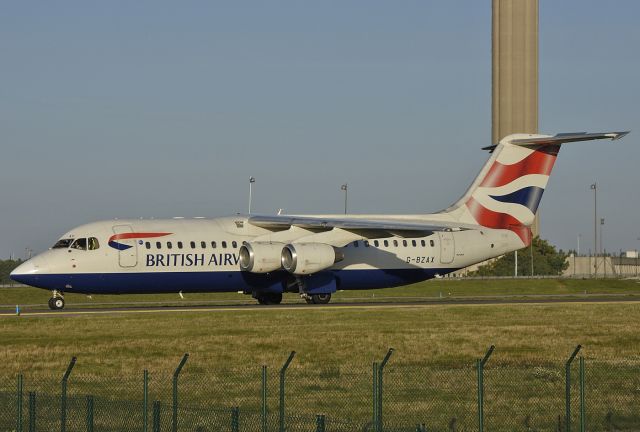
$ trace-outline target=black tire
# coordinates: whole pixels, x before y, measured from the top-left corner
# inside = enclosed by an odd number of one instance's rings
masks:
[[[257,299],[259,304],[264,305],[273,305],[280,304],[282,301],[282,293],[262,293],[258,295],[257,294],[256,299]]]
[[[51,310],[55,310],[55,307],[53,302],[54,300],[54,298],[53,297],[48,300],[48,305]]]
[[[312,302],[315,304],[326,304],[330,302],[331,298],[331,294],[330,293],[328,294],[320,294],[312,295]]]

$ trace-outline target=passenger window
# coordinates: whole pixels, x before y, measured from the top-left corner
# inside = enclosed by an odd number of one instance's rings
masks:
[[[365,247],[369,247],[370,246],[368,241],[366,240],[363,242]]]
[[[161,242],[156,242],[156,247],[157,249],[161,249]]]
[[[145,245],[146,249],[150,249],[151,248],[151,244],[150,242],[146,242]]]
[[[87,250],[87,239],[85,238],[78,238],[72,243],[71,247],[72,249],[83,250]]]
[[[384,246],[387,247],[389,246],[388,240],[384,240]]]
[[[375,247],[379,247],[379,242],[378,240],[374,240],[374,245]]]
[[[227,244],[226,241],[223,241],[221,242],[222,248],[227,248]]]
[[[417,246],[416,240],[412,240],[412,246],[415,247]]]
[[[232,241],[232,246],[233,248],[237,248],[237,243],[236,241]]]
[[[205,241],[201,241],[201,247],[202,249],[206,249],[206,243]]]
[[[404,247],[407,247],[408,243],[407,244],[407,240],[403,240],[402,243]]]
[[[168,249],[172,249],[172,244],[171,242],[167,242],[167,247]]]
[[[426,244],[425,240],[421,240],[421,246],[425,247],[426,245]]]
[[[211,244],[212,248],[214,248],[215,250],[216,246],[217,246],[215,241],[212,241]]]
[[[433,247],[435,246],[434,240],[430,240],[430,246]]]
[[[358,241],[354,241],[353,244],[354,247],[359,247]]]
[[[398,241],[397,240],[393,240],[393,244],[396,248],[398,245]]]
[[[196,245],[194,241],[192,241],[191,240],[190,245],[192,249],[195,249]]]
[[[91,250],[95,250],[99,249],[99,243],[98,239],[94,237],[90,237],[88,240],[88,249]]]
[[[177,245],[178,249],[182,249],[183,248],[183,244],[180,240],[178,243],[177,241]]]

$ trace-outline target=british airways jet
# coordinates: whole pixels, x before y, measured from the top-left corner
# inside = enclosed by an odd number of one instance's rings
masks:
[[[235,216],[211,219],[111,220],[82,225],[67,232],[48,250],[23,263],[11,273],[12,280],[51,291],[50,309],[64,308],[64,293],[106,294],[204,292],[243,292],[251,295],[261,304],[279,304],[284,292],[296,292],[309,303],[328,303],[336,290],[360,290],[399,286],[437,277],[488,259],[528,246],[532,240],[530,228],[562,143],[602,139],[618,140],[629,132],[581,133],[555,135],[513,134],[484,149],[491,151],[489,159],[464,195],[450,207],[437,213],[420,215],[315,215]]]

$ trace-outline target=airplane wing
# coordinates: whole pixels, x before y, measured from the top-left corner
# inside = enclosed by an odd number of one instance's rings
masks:
[[[305,216],[285,215],[257,215],[250,216],[248,221],[253,225],[272,230],[281,230],[296,227],[311,230],[328,230],[336,228],[351,231],[380,231],[393,232],[430,233],[438,231],[447,231],[465,229],[479,229],[479,226],[452,222],[432,221],[426,221],[374,218],[352,218]]]

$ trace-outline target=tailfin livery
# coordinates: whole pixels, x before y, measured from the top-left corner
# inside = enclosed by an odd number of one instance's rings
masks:
[[[613,140],[621,138],[629,132],[609,132],[607,133],[577,133],[561,134],[553,136],[528,134],[518,134],[510,135],[502,139],[499,144],[484,148],[491,151],[492,155],[463,197],[444,212],[458,215],[458,220],[491,228],[513,230],[520,236],[525,244],[529,244],[531,226],[562,143],[609,138]]]

